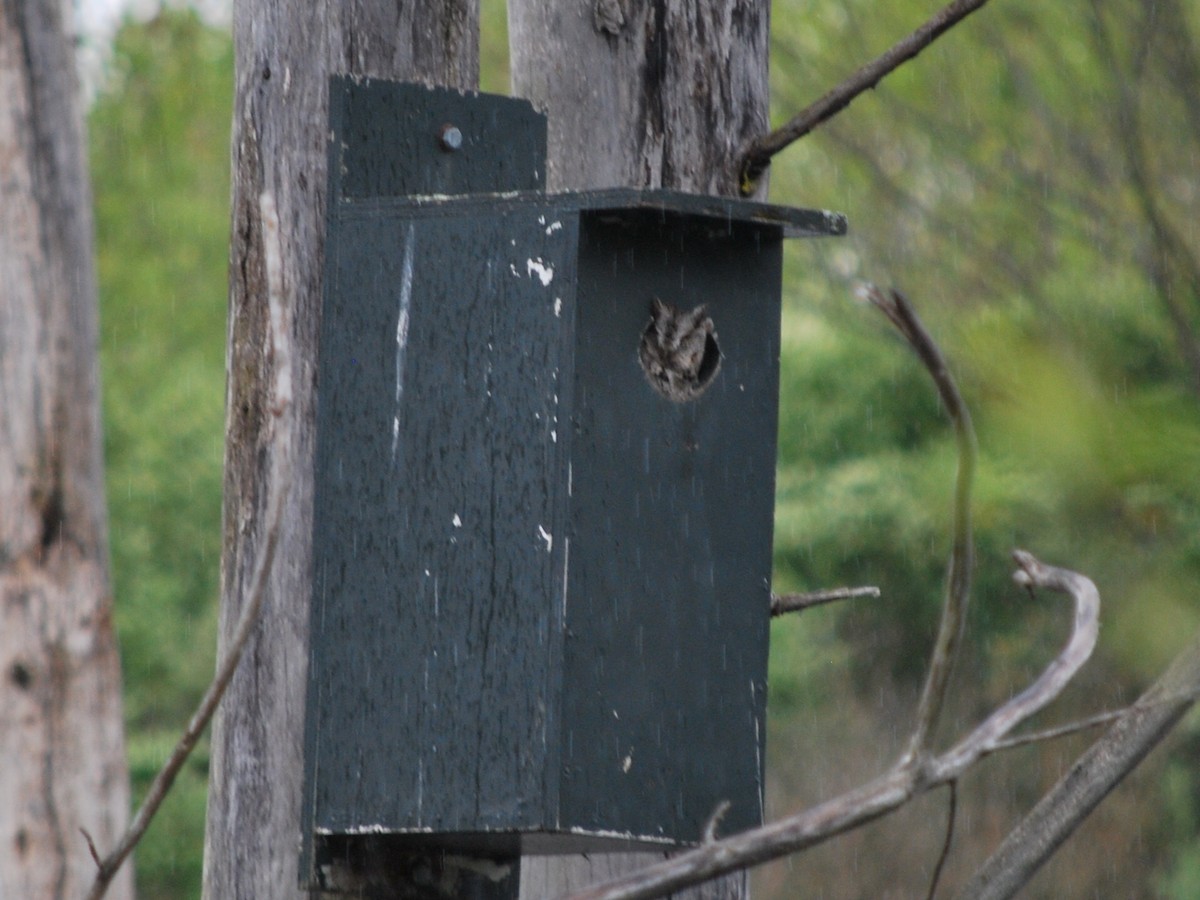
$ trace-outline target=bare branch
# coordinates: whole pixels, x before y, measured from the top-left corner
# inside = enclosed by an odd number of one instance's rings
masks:
[[[1200,694],[1200,634],[1196,635],[1165,672],[1071,768],[1002,843],[959,894],[965,900],[1000,900],[1013,896],[1122,779],[1135,768],[1193,706]]]
[[[955,0],[879,57],[859,69],[780,128],[753,140],[743,152],[740,170],[740,191],[747,196],[753,192],[755,183],[766,169],[772,157],[844,109],[863,92],[874,87],[896,68],[916,56],[936,39],[971,13],[983,6],[988,0]]]
[[[802,850],[887,814],[922,792],[957,779],[986,753],[994,749],[1009,730],[1050,702],[1090,654],[1098,634],[1098,593],[1090,580],[1075,573],[1045,565],[1024,551],[1014,551],[1020,568],[1013,578],[1024,584],[1068,592],[1075,601],[1074,630],[1064,649],[1030,687],[1008,702],[944,755],[923,761],[907,753],[886,773],[847,794],[778,821],[691,850],[620,878],[573,895],[569,900],[644,900],[659,897],[728,873]]]
[[[92,836],[86,829],[81,827],[80,830],[88,846],[90,854],[98,868],[102,866],[102,861],[101,861]]]
[[[285,500],[292,480],[292,449],[287,441],[274,441],[272,448],[272,474],[267,502],[265,544],[252,576],[250,591],[231,644],[213,679],[175,748],[156,776],[127,830],[113,850],[98,865],[97,876],[88,895],[89,900],[99,900],[124,862],[145,833],[187,759],[212,717],[237,667],[258,619],[277,547]],[[291,345],[289,313],[284,301],[278,216],[272,194],[264,193],[260,200],[268,291],[271,343],[274,377],[270,410],[280,419],[292,409],[291,374]],[[91,838],[85,833],[93,858],[98,858]]]
[[[1012,554],[1019,567],[1013,577],[1018,584],[1068,593],[1075,599],[1075,614],[1072,634],[1066,646],[1033,684],[1001,706],[966,738],[930,764],[930,776],[942,780],[950,773],[959,773],[987,752],[993,752],[998,744],[1016,725],[1032,716],[1057,696],[1092,653],[1099,634],[1099,594],[1093,582],[1082,575],[1042,563],[1025,550],[1015,550]]]
[[[771,616],[776,617],[795,612],[800,612],[810,608],[842,600],[863,597],[872,597],[877,598],[882,594],[877,586],[847,587],[828,589],[810,592],[776,595],[771,596]]]
[[[1114,722],[1129,711],[1119,710],[1100,713],[1087,718],[1060,726],[1026,734],[1008,737],[995,743],[989,754],[1067,736]]]
[[[943,405],[954,427],[959,453],[953,505],[953,535],[942,616],[917,714],[917,721],[905,755],[915,760],[924,755],[944,702],[963,636],[970,591],[974,555],[971,524],[970,495],[976,460],[976,440],[969,411],[963,400],[943,355],[906,298],[897,290],[885,292],[874,285],[866,284],[860,288],[860,295],[885,314],[913,349],[933,379]]]
[[[949,798],[947,816],[946,833],[941,851],[931,879],[927,900],[934,900],[943,870],[951,849],[956,820],[957,804],[957,781],[953,780],[948,782]]]
[[[703,832],[702,842],[706,844],[710,844],[716,841],[716,833],[720,823],[731,807],[731,802],[726,799],[717,804],[706,825]]]

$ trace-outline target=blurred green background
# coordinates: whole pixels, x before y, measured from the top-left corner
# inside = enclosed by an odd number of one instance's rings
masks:
[[[1035,725],[1063,722],[1131,701],[1200,623],[1200,281],[1200,10],[1182,0],[1100,0],[1071,5],[1009,0],[990,4],[819,131],[780,156],[770,172],[772,201],[847,212],[851,237],[791,244],[786,263],[775,585],[777,591],[875,583],[884,595],[776,622],[772,636],[768,808],[777,816],[876,775],[901,748],[937,619],[947,552],[954,444],[927,376],[878,316],[852,299],[856,278],[904,289],[951,360],[976,422],[981,449],[975,508],[979,555],[967,647],[943,737],[949,740],[1032,678],[1063,641],[1070,621],[1065,602],[1049,596],[1033,602],[1008,581],[1014,545],[1093,576],[1105,600],[1100,648],[1080,679]],[[183,5],[121,26],[92,104],[89,121],[100,280],[105,424],[115,586],[134,794],[139,798],[190,714],[213,670],[219,561],[232,63],[230,34]],[[1200,897],[1200,730],[1191,716],[1039,875],[1023,897]],[[937,793],[862,831],[756,873],[755,897],[923,897],[945,833],[946,796]],[[941,4],[911,0],[782,0],[773,4],[772,79],[774,119],[782,121],[928,17]],[[995,756],[964,780],[944,892],[949,895],[1092,738],[1084,736]],[[207,752],[201,746],[136,855],[139,891],[147,898],[199,897]],[[484,2],[484,89],[508,92],[504,5]]]

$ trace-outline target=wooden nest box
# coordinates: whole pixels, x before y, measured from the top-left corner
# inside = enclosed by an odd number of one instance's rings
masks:
[[[718,805],[729,801],[722,832],[744,829],[761,821],[780,328],[782,239],[844,233],[846,221],[835,214],[663,191],[618,189],[554,195],[543,192],[546,122],[524,101],[385,82],[332,80],[324,308],[319,341],[310,672],[307,711],[303,880],[318,884],[322,860],[366,840],[400,849],[428,846],[486,854],[625,850],[695,843]]]

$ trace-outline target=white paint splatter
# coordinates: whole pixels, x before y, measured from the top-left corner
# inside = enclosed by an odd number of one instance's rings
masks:
[[[562,301],[560,297],[556,297],[554,301],[554,312],[556,317],[561,317]]]
[[[391,449],[391,457],[394,464],[396,458],[400,428],[400,419],[403,384],[404,364],[408,337],[413,275],[413,255],[415,238],[414,227],[411,222],[406,229],[395,339],[396,343],[394,409]]]
[[[555,221],[545,228],[546,235],[550,235],[563,228],[561,221]],[[544,225],[544,219],[540,220]]]
[[[623,773],[627,773],[630,771],[632,764],[632,753],[625,756],[622,762],[622,769]]]
[[[462,527],[462,521],[459,515],[455,513],[452,519],[452,523],[455,528],[459,528]]]
[[[540,539],[546,542],[547,552],[552,551],[553,539],[552,535],[551,535],[540,523],[537,528]]]
[[[540,258],[536,259],[527,259],[527,272],[530,276],[537,275],[543,286],[548,286],[552,281],[554,274],[554,270],[552,266],[547,264]]]

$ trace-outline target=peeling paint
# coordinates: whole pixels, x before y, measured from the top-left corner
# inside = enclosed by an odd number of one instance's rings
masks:
[[[531,277],[536,274],[543,286],[548,286],[554,278],[554,270],[552,265],[545,263],[540,257],[536,259],[530,258],[526,261],[527,273]]]
[[[585,828],[573,826],[565,830],[569,834],[578,834],[599,837],[614,838],[626,840],[635,839],[641,842],[668,845],[674,845],[676,841],[659,835],[644,835],[631,831],[623,831],[598,828]]]

